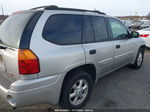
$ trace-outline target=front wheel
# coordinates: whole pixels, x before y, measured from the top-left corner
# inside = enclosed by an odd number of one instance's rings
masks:
[[[131,65],[132,68],[137,69],[141,68],[142,64],[143,64],[144,54],[144,48],[140,48],[137,55],[135,62],[133,65]]]
[[[86,103],[88,100],[91,93],[92,89],[93,82],[92,79],[88,73],[84,71],[76,71],[78,72],[74,72],[70,74],[70,75],[65,82],[63,86],[63,88],[61,98],[61,105],[63,108],[72,109],[79,109],[83,107]]]

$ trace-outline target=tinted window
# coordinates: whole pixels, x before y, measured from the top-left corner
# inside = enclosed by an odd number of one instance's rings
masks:
[[[94,31],[95,35],[95,41],[104,41],[108,39],[107,31],[105,22],[104,18],[100,17],[91,17],[93,24]]]
[[[9,17],[4,21],[0,27],[0,41],[1,41],[0,43],[7,45],[12,47],[19,48],[19,45],[21,37],[25,27],[30,19],[32,17],[33,13],[26,13],[22,14],[19,14],[13,15]]]
[[[83,38],[83,42],[89,43],[90,42],[94,42],[94,34],[91,20],[90,16],[85,16],[84,19],[84,25]]]
[[[78,15],[52,15],[54,16],[50,16],[46,23],[46,24],[43,31],[43,37],[47,40],[54,43],[63,45],[72,44],[77,44],[81,43],[82,23],[82,16]]]
[[[114,39],[126,39],[128,34],[128,32],[124,25],[119,21],[114,19],[109,19],[110,24],[112,32],[113,38]]]

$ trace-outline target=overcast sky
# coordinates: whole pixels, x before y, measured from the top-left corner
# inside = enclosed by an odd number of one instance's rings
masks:
[[[147,15],[150,10],[150,0],[0,0],[0,4],[2,4],[4,11],[5,14],[10,14],[13,12],[20,10],[26,10],[34,7],[46,5],[57,5],[63,7],[79,8],[86,9],[96,9],[104,12],[108,14],[109,15],[118,16],[135,15],[136,11],[138,14],[139,15]],[[0,9],[0,14],[2,14],[1,10]]]

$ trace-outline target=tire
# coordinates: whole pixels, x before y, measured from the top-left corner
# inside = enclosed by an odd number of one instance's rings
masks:
[[[75,71],[77,72],[73,72],[70,74],[69,75],[65,81],[63,85],[61,96],[60,104],[62,108],[67,109],[79,109],[83,107],[87,102],[90,96],[92,91],[93,83],[91,76],[87,72],[83,71]]]
[[[144,57],[144,48],[140,48],[137,54],[136,60],[135,60],[134,64],[133,64],[130,66],[134,69],[140,69],[143,63]]]

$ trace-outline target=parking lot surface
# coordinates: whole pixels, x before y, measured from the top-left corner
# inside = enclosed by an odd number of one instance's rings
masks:
[[[134,109],[143,108],[150,108],[150,50],[146,50],[145,55],[144,63],[141,69],[137,70],[134,70],[128,67],[124,67],[102,78],[95,84],[92,95],[89,101],[85,107],[83,108],[92,109],[111,108],[127,109],[130,108]],[[44,109],[49,110],[57,108],[59,108],[58,106],[54,106],[47,104],[43,104],[45,105],[40,105],[23,108],[20,109]],[[0,98],[0,109],[11,109],[11,107]]]

